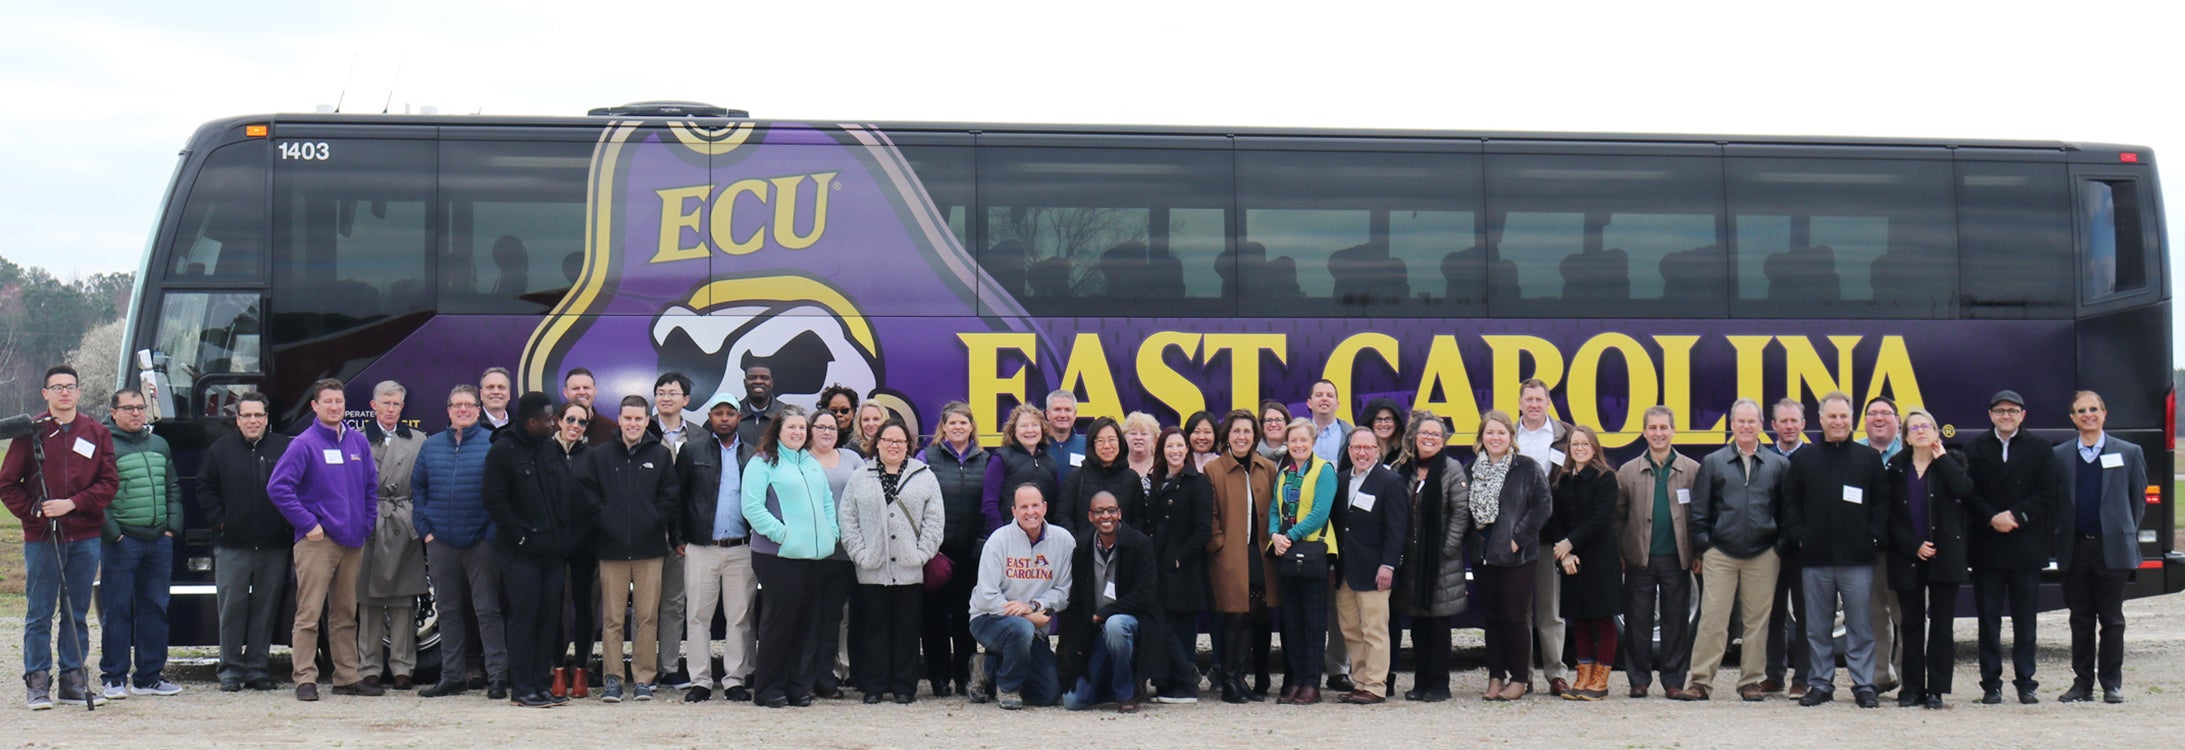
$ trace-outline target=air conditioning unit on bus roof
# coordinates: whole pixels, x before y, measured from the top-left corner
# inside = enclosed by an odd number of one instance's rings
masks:
[[[589,116],[639,117],[710,117],[749,118],[749,111],[726,108],[699,102],[661,100],[637,102],[616,106],[595,108],[588,111]]]

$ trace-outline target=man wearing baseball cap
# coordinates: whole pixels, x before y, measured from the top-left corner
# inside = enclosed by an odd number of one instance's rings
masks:
[[[2001,390],[1991,397],[1988,414],[1994,429],[1975,436],[1967,450],[1969,473],[1977,491],[1965,504],[1970,528],[1969,557],[1978,622],[1978,648],[1983,704],[2001,704],[2001,621],[2007,603],[2012,621],[2014,681],[2020,704],[2036,704],[2035,655],[2037,598],[2040,572],[2050,560],[2055,510],[2052,445],[2046,440],[2020,428],[2026,413],[2024,400],[2013,390]]]
[[[750,530],[742,513],[742,469],[753,453],[753,446],[739,439],[740,406],[732,397],[720,396],[709,406],[707,427],[710,437],[690,439],[678,453],[675,462],[682,493],[683,518],[678,531],[685,573],[687,660],[695,682],[683,695],[686,703],[710,700],[714,681],[719,682],[729,702],[750,702],[747,680],[754,666],[755,640],[753,609],[757,581],[751,565]],[[716,609],[725,609],[727,628],[722,667],[717,675],[711,667],[711,624]]]

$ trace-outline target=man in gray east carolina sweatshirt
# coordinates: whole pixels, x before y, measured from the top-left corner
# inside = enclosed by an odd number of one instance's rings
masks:
[[[971,631],[975,639],[1001,659],[994,673],[1001,708],[1014,710],[1029,705],[1053,705],[1061,695],[1055,659],[1047,638],[1048,628],[1057,611],[1066,607],[1071,584],[1071,559],[1076,542],[1068,532],[1045,523],[1046,499],[1035,485],[1023,485],[1012,490],[1014,525],[995,530],[986,542],[980,561],[977,584],[970,599]]]

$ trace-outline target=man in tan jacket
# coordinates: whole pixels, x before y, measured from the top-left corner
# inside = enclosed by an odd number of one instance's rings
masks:
[[[1678,698],[1683,692],[1691,655],[1692,576],[1697,565],[1687,534],[1687,518],[1698,462],[1673,450],[1674,415],[1667,406],[1655,405],[1643,414],[1643,429],[1648,452],[1622,465],[1617,472],[1619,489],[1616,523],[1625,575],[1625,629],[1623,635],[1632,698],[1645,698],[1658,671],[1667,697]],[[1658,653],[1652,639],[1657,615],[1661,616],[1661,641]]]

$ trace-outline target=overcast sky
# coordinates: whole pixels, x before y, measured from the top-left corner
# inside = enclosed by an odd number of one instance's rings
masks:
[[[200,122],[231,115],[305,111],[341,100],[345,112],[437,106],[443,113],[580,115],[589,107],[656,98],[692,99],[748,109],[759,117],[910,120],[1899,136],[2122,142],[2185,160],[2184,27],[2155,21],[2157,3],[1838,2],[1830,3],[1445,3],[1234,4],[1127,0],[1090,3],[683,3],[626,5],[478,0],[348,3],[212,4],[126,1],[11,6],[0,30],[0,225],[0,255],[68,277],[136,268],[178,149]]]

